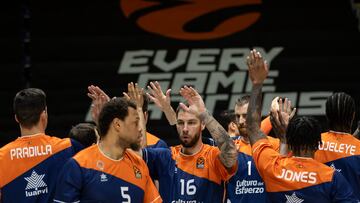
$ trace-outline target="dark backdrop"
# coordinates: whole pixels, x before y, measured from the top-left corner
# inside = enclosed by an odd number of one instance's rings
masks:
[[[65,137],[70,127],[85,120],[91,101],[86,95],[88,84],[99,85],[112,96],[121,94],[125,89],[127,83],[133,81],[145,85],[148,77],[163,81],[164,88],[173,87],[173,100],[177,100],[178,87],[185,84],[190,84],[202,90],[201,92],[214,115],[223,109],[231,108],[236,97],[249,92],[248,80],[243,61],[244,52],[255,47],[260,47],[260,51],[273,54],[270,66],[272,73],[266,85],[264,99],[264,114],[269,103],[269,99],[278,94],[291,97],[299,110],[299,115],[314,115],[322,121],[325,131],[324,104],[326,96],[337,91],[345,91],[354,97],[358,106],[360,98],[359,90],[358,70],[360,66],[359,33],[356,9],[349,1],[340,0],[334,1],[319,0],[315,1],[271,1],[265,0],[233,1],[178,0],[168,1],[157,0],[109,1],[39,1],[6,3],[0,9],[0,43],[0,144],[3,145],[19,136],[19,130],[13,118],[12,100],[16,92],[27,86],[42,88],[47,93],[48,101],[49,122],[47,133],[54,136]],[[166,121],[154,112],[148,124],[148,130],[172,144],[176,143],[176,133],[169,133]],[[181,27],[183,16],[193,16]],[[217,27],[225,22],[229,22],[224,29]],[[199,15],[205,9],[209,9],[205,14]],[[237,58],[238,62],[226,63]],[[135,57],[129,59],[130,54],[138,55]],[[160,18],[155,18],[158,11]],[[170,63],[177,60],[178,64]],[[232,51],[232,55],[225,55]],[[177,102],[172,104],[176,108]]]

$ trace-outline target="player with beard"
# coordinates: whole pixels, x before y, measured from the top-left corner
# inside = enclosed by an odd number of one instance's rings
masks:
[[[238,99],[235,106],[235,110],[236,124],[241,136],[234,138],[234,142],[238,151],[238,169],[236,173],[227,183],[227,191],[226,191],[228,202],[267,202],[268,200],[265,190],[265,186],[255,166],[251,153],[251,146],[247,135],[246,126],[246,120],[247,110],[249,103],[250,96],[246,95]],[[176,118],[172,118],[173,113],[171,111],[169,90],[166,91],[166,97],[158,82],[152,82],[148,88],[152,92],[149,96],[151,100],[153,100],[158,107],[163,110],[169,122],[172,120],[176,120]],[[191,144],[200,139],[197,133],[192,140],[188,139],[187,132],[183,132],[178,129],[180,137],[180,140],[183,146],[192,146]],[[271,129],[271,125],[269,116],[262,121],[261,126],[262,131],[267,135]],[[275,150],[279,150],[279,139],[269,137],[270,140]],[[271,111],[276,111],[278,106],[279,105],[273,105],[278,102],[278,98],[274,98],[271,108]],[[290,110],[292,104],[287,99],[285,103]],[[177,115],[178,123],[180,125],[184,122]],[[256,184],[252,185],[249,183],[256,183]]]
[[[164,201],[168,203],[173,202],[223,202],[224,184],[236,171],[237,167],[236,160],[237,153],[234,144],[228,134],[214,118],[207,112],[203,101],[201,97],[193,88],[185,87],[180,89],[180,94],[188,101],[189,105],[181,104],[174,113],[171,107],[169,91],[165,95],[162,91],[159,82],[151,82],[149,88],[151,94],[147,94],[154,102],[165,114],[170,121],[176,121],[176,126],[181,145],[170,147],[170,149],[151,149],[147,148],[142,150],[143,157],[147,164],[152,177],[159,180],[159,192]],[[206,126],[214,140],[218,143],[219,147],[210,146],[202,143],[202,132]],[[175,118],[171,117],[175,114]]]
[[[140,117],[135,104],[125,98],[115,98],[106,103],[100,112],[98,122],[100,134],[100,142],[80,152],[67,162],[58,180],[54,202],[162,202],[161,198],[158,193],[150,177],[148,169],[142,159],[132,151],[126,149],[130,148],[135,151],[140,149],[142,138],[143,124],[140,120]]]
[[[256,203],[269,202],[265,189],[264,181],[262,179],[257,170],[252,156],[251,147],[249,140],[248,134],[246,128],[246,120],[247,112],[250,100],[250,95],[245,95],[237,100],[235,105],[235,109],[236,122],[240,135],[238,139],[234,140],[236,146],[238,151],[238,169],[235,175],[228,181],[226,185],[227,191],[227,202],[252,202]],[[264,134],[268,134],[272,127],[270,122],[270,118],[268,117],[261,122],[261,129]],[[280,146],[280,140],[269,136],[267,137],[275,150],[278,151]],[[286,99],[285,103],[286,105],[287,112],[292,113],[296,110],[291,111],[291,103]],[[276,111],[276,106],[272,105],[270,112]],[[278,98],[274,98],[273,103],[278,102]],[[284,147],[286,147],[286,142],[284,142]]]

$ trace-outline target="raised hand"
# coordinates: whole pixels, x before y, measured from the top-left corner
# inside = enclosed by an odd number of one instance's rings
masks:
[[[101,111],[103,107],[106,102],[110,101],[110,99],[108,95],[100,88],[97,86],[92,85],[88,86],[88,91],[89,91],[86,95],[92,99],[91,110],[91,115],[93,120],[97,125],[98,123],[98,118]]]
[[[262,84],[264,80],[265,80],[267,76],[269,71],[267,62],[263,59],[260,53],[254,49],[250,52],[250,54],[247,58],[247,64],[249,72],[249,76],[253,84]]]
[[[142,108],[144,101],[143,93],[144,91],[143,89],[139,87],[137,83],[130,82],[129,84],[128,82],[128,92],[123,92],[123,95],[129,100],[133,101],[137,106],[137,108]]]
[[[99,97],[105,97],[103,98],[107,101],[110,101],[110,97],[99,87],[97,86],[91,85],[89,86],[88,87],[88,91],[87,96],[89,97],[93,100],[95,100]]]
[[[171,89],[168,89],[165,94],[164,94],[160,85],[159,82],[155,81],[156,82],[150,82],[150,85],[148,86],[147,87],[150,92],[151,93],[147,93],[147,94],[151,101],[153,101],[157,107],[161,109],[162,111],[170,106],[171,106],[171,101],[170,97]]]
[[[175,125],[177,122],[176,113],[172,107],[171,105],[171,101],[170,97],[171,89],[166,90],[166,94],[164,94],[160,85],[157,81],[154,82],[150,82],[150,84],[151,85],[147,86],[150,93],[151,94],[147,93],[147,95],[155,104],[165,115],[170,125]]]
[[[202,98],[199,94],[194,88],[186,86],[185,86],[180,89],[180,95],[189,103],[189,107],[182,103],[179,104],[182,109],[183,107],[184,111],[197,115],[195,116],[199,116],[202,113],[206,112],[206,108],[204,102]]]
[[[281,141],[281,142],[286,143],[286,131],[288,124],[291,119],[295,114],[296,110],[296,108],[292,109],[291,102],[288,98],[282,99],[277,97],[278,101],[278,108],[276,109],[272,109],[270,113],[270,117],[273,128],[276,135]]]
[[[206,109],[203,99],[195,89],[191,87],[184,86],[184,87],[180,89],[180,93],[182,97],[186,99],[189,104],[189,107],[182,103],[180,103],[181,108],[185,111],[193,114],[199,117],[202,122],[203,122],[210,133],[212,137],[218,145],[221,152],[219,155],[219,159],[226,168],[231,168],[236,164],[237,160],[237,151],[234,143],[229,136],[227,132],[218,122]]]

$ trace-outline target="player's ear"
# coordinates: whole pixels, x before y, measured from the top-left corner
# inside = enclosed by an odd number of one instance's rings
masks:
[[[205,124],[202,120],[201,125],[201,130],[203,131],[205,128]]]
[[[122,126],[121,124],[121,120],[117,118],[114,118],[112,122],[112,124],[113,128],[117,131],[120,131]]]

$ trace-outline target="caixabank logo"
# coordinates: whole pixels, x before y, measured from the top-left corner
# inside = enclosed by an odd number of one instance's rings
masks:
[[[220,38],[242,31],[257,22],[261,15],[257,8],[261,4],[261,0],[120,0],[121,8],[125,16],[136,23],[140,27],[146,31],[151,33],[155,33],[166,37],[184,40],[208,40]]]

